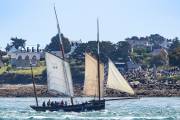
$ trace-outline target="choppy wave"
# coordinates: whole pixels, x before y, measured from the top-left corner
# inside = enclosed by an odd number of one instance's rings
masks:
[[[34,98],[0,98],[0,120],[65,120],[117,120],[176,120],[180,119],[180,97],[168,97],[166,98],[145,98],[130,100],[125,100],[106,102],[106,109],[101,111],[83,112],[79,113],[73,112],[37,112],[33,110],[28,106],[36,103],[35,102]],[[40,103],[41,104],[43,100],[48,100],[48,98],[38,98],[38,99]],[[57,101],[62,99],[60,98],[51,98],[52,99]],[[80,103],[81,98],[78,98],[74,101],[79,101]]]

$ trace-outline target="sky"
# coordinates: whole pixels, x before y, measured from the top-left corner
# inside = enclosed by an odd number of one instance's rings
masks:
[[[105,41],[110,41],[114,43],[121,41],[128,37],[137,36],[145,36],[157,33],[165,37],[169,38],[180,37],[180,0],[0,0],[0,49],[4,49],[8,42],[10,44],[10,37],[16,37],[26,39],[28,46],[40,44],[42,49],[48,42],[49,44],[52,37],[57,34],[56,22],[53,7],[55,3],[62,33],[71,40],[80,40],[80,39],[84,42],[91,40],[96,40],[96,21],[99,17],[100,29],[100,40]]]

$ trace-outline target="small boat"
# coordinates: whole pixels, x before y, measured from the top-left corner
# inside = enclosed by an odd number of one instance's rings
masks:
[[[98,54],[97,59],[93,57],[89,54],[85,52],[85,76],[83,94],[86,96],[92,96],[95,98],[91,100],[80,104],[74,104],[74,96],[72,78],[70,68],[70,66],[68,62],[64,56],[64,51],[62,42],[61,37],[60,29],[58,20],[55,8],[54,7],[57,22],[57,26],[59,37],[61,44],[62,58],[47,52],[45,55],[47,70],[47,79],[48,91],[53,92],[62,93],[70,98],[71,104],[69,105],[64,105],[56,104],[48,106],[39,106],[37,97],[36,92],[35,82],[33,78],[33,71],[32,74],[33,84],[34,88],[34,92],[36,100],[36,105],[31,105],[30,107],[35,110],[38,111],[59,111],[72,112],[70,111],[77,112],[83,112],[88,111],[101,110],[105,109],[105,101],[110,101],[110,99],[106,100],[103,98],[104,90],[104,64],[100,63],[100,59],[99,54],[100,54],[99,47],[99,23],[97,19],[97,42]],[[108,76],[107,83],[107,87],[110,88],[122,91],[122,92],[126,92],[130,94],[134,94],[133,90],[128,83],[123,77],[110,59],[109,58]]]

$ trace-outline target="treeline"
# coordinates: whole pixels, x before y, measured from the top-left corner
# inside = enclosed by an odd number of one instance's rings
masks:
[[[168,39],[158,34],[152,34],[150,35],[145,37],[141,37],[133,36],[129,38],[124,39],[127,40],[125,41],[130,40],[144,41],[148,41],[151,45],[152,43],[154,48],[160,47],[159,44],[165,42],[163,41],[167,40],[167,42],[173,41],[178,37],[176,37],[173,39]]]
[[[164,59],[162,56],[157,56],[151,59],[152,56],[149,56],[149,51],[145,48],[140,48],[142,49],[136,48],[134,49],[134,53],[131,52],[131,47],[127,41],[130,40],[142,41],[145,40],[149,42],[151,44],[153,44],[153,49],[160,48],[160,43],[162,43],[166,40],[168,42],[173,42],[168,50],[169,56],[169,64],[173,66],[180,66],[180,60],[179,56],[180,52],[180,40],[176,37],[173,39],[168,39],[158,34],[151,34],[151,35],[144,37],[139,37],[135,36],[128,38],[125,39],[125,41],[120,41],[116,43],[112,43],[111,41],[101,41],[100,44],[100,57],[102,62],[107,62],[107,58],[109,57],[110,58],[114,61],[122,62],[126,62],[128,60],[129,56],[136,62],[142,64],[153,64],[157,64],[157,66],[162,65],[163,65]],[[82,59],[85,52],[89,52],[93,54],[95,57],[97,54],[97,45],[96,41],[87,41],[89,42],[79,44],[75,51],[74,51],[70,57],[76,59]],[[60,45],[59,38],[58,34],[51,38],[50,43],[46,45],[45,50],[46,51],[59,51],[60,49]],[[26,40],[17,38],[11,38],[11,43],[7,44],[6,48],[7,52],[13,45],[17,49],[20,47],[25,49],[25,44]],[[61,34],[63,45],[64,45],[65,53],[68,53],[71,49],[71,44],[69,39],[62,34]],[[1,51],[1,56],[5,54],[5,53]]]
[[[61,50],[61,46],[60,48],[61,44],[59,39],[59,35],[57,33],[57,35],[51,38],[51,42],[47,45],[46,44],[45,50],[48,51],[57,51]],[[61,35],[62,42],[64,46],[64,52],[66,53],[70,52],[71,48],[71,45],[69,39],[67,38],[62,34]]]
[[[102,62],[107,62],[108,58],[108,57],[112,59],[114,61],[126,61],[128,58],[129,53],[130,49],[130,45],[125,41],[121,41],[117,43],[115,43],[115,44],[109,41],[104,41],[100,42],[100,57]],[[95,41],[88,41],[87,43],[83,43],[79,45],[71,56],[73,58],[74,58],[78,59],[83,58],[84,53],[86,52],[90,53],[95,56],[97,56],[97,42]]]
[[[158,34],[151,34],[151,35],[144,37],[140,37],[134,36],[130,38],[126,38],[125,41],[120,41],[116,43],[112,43],[111,41],[101,41],[100,44],[100,57],[102,62],[106,63],[109,57],[111,60],[121,62],[127,62],[129,59],[129,55],[133,60],[133,61],[139,63],[137,64],[147,65],[151,68],[154,63],[158,66],[164,65],[165,61],[166,63],[166,57],[165,59],[163,55],[156,56],[152,56],[150,53],[149,49],[145,48],[134,48],[134,53],[131,52],[131,47],[127,40],[148,41],[150,45],[151,43],[153,46],[152,50],[153,49],[161,48],[160,44],[162,44],[165,40],[172,43],[170,47],[167,50],[168,54],[169,64],[173,66],[180,66],[180,40],[176,37],[172,39],[168,39]],[[95,56],[97,56],[97,41],[87,41],[89,42],[79,44],[77,48],[75,50],[71,55],[71,59],[83,60],[84,54],[86,52],[90,53]],[[48,44],[45,48],[45,50],[50,51],[56,51],[60,49],[60,44],[58,35],[57,35],[53,37],[52,38],[50,44]],[[64,46],[65,52],[67,53],[71,50],[71,45],[69,39],[62,34],[62,39]]]
[[[179,39],[175,39],[177,40],[173,41],[173,43],[170,48],[169,51],[169,61],[170,65],[175,66],[176,66],[180,67],[180,43]]]
[[[125,41],[121,41],[115,44],[109,41],[103,41],[101,42],[100,43],[101,59],[104,63],[105,62],[107,61],[107,57],[111,57],[110,58],[117,61],[121,59],[126,60],[129,53],[130,47],[130,45]],[[88,41],[87,43],[83,43],[79,44],[77,48],[75,50],[70,57],[72,58],[76,58],[78,59],[83,56],[85,52],[89,52],[96,56],[97,54],[97,42],[95,41]],[[59,37],[57,34],[56,36],[52,37],[51,41],[45,48],[46,51],[56,51],[60,50],[60,46]],[[62,35],[62,39],[65,51],[65,53],[67,53],[69,52],[71,48],[71,44],[68,38],[64,37],[63,33]]]

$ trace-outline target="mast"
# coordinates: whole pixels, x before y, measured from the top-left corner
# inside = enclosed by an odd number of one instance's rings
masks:
[[[55,6],[54,4],[54,8],[56,19],[57,24],[58,34],[61,46],[60,44],[60,50],[62,54],[62,59],[65,60],[64,50],[64,46],[62,41],[60,27],[57,15]],[[68,81],[67,72],[66,71],[64,61],[63,64],[63,69],[65,77],[66,81],[65,79],[66,82],[66,86],[70,92],[70,88],[69,90],[70,86],[69,88],[69,83],[67,83]],[[70,100],[71,98],[71,103],[73,106],[73,98],[71,95]]]
[[[33,84],[33,88],[36,102],[36,106],[38,106],[38,102],[36,90],[34,77],[33,74],[32,65],[30,63],[31,70],[32,80]]]
[[[60,44],[60,51],[62,51],[62,55],[63,61],[65,59],[64,54],[64,46],[62,41],[60,28],[58,19],[55,6],[54,4],[54,8],[56,19],[57,24],[58,34],[61,46]]]
[[[98,95],[99,98],[99,102],[101,98],[100,84],[100,57],[99,53],[100,55],[99,44],[99,21],[97,18],[97,54],[98,52],[97,60],[97,64],[98,78],[98,87],[99,97]]]

